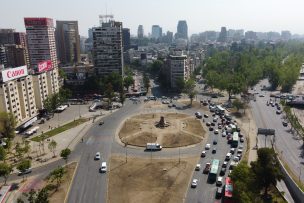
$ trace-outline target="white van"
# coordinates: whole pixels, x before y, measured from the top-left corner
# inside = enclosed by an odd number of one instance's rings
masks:
[[[100,167],[100,171],[101,173],[105,173],[107,170],[107,166],[106,162],[102,162]]]

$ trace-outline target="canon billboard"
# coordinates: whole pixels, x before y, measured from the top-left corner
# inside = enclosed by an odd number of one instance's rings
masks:
[[[28,74],[27,66],[23,66],[19,67],[8,69],[2,71],[2,78],[3,82],[9,81],[15,79],[22,77],[29,75]]]
[[[26,27],[33,26],[49,26],[53,27],[53,19],[49,18],[24,18],[24,22]]]
[[[48,71],[52,69],[52,64],[51,60],[48,60],[40,62],[38,64],[38,70],[39,74],[41,72]]]

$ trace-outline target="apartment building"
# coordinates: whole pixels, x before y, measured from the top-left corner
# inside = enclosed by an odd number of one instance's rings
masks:
[[[187,80],[190,76],[190,70],[189,63],[187,55],[185,55],[184,56],[183,51],[173,51],[175,52],[170,55],[169,54],[168,61],[170,69],[170,81],[172,89],[177,87],[176,82],[178,80],[181,78],[184,80]]]

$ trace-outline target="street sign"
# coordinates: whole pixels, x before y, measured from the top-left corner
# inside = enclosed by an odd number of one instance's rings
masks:
[[[272,129],[258,128],[258,130],[257,134],[270,135],[275,135],[275,131],[276,130]]]

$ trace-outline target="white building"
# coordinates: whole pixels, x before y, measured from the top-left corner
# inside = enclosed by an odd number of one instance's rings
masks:
[[[190,76],[190,71],[188,59],[186,54],[185,56],[182,51],[176,51],[171,55],[169,55],[168,62],[169,62],[170,72],[170,81],[172,89],[177,87],[176,82],[177,80],[181,78],[185,80],[187,80]]]

